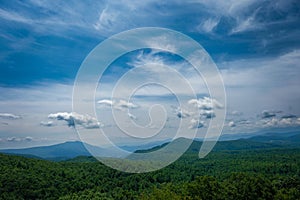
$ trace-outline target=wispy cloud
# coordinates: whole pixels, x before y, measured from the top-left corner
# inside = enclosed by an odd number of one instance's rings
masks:
[[[5,119],[14,119],[12,120],[17,119],[21,119],[21,116],[9,113],[0,113],[0,118]]]
[[[0,139],[0,141],[5,142],[31,142],[33,139],[34,138],[29,136],[25,137],[17,137],[13,136],[13,137],[4,138],[3,140],[3,137],[1,141]]]
[[[40,124],[41,126],[50,127],[54,126],[54,125],[53,121],[41,121]]]
[[[40,142],[42,141],[47,142],[48,140],[47,138],[43,138],[28,136],[13,136],[9,137],[0,137],[0,143],[5,143],[7,144],[3,146],[5,146],[10,143],[24,143],[31,144],[33,142]]]
[[[213,33],[214,29],[215,28],[216,28],[220,21],[220,19],[218,18],[209,18],[205,20],[204,20],[198,25],[196,29],[200,32],[203,33],[209,33],[209,34]]]
[[[97,30],[105,33],[106,32],[110,32],[111,28],[116,25],[115,24],[118,16],[118,11],[110,11],[108,7],[107,7],[103,9],[99,16],[99,17],[98,21],[94,24],[94,28]]]

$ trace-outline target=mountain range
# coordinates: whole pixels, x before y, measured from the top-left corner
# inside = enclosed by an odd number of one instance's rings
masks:
[[[112,157],[119,158],[128,156],[129,154],[121,154],[115,151],[111,148],[102,148],[98,147],[88,144],[77,141],[73,141],[54,145],[28,148],[20,149],[4,149],[0,150],[0,153],[10,154],[21,155],[28,157],[37,157],[42,159],[55,160],[65,160],[74,158],[80,156],[92,156],[88,149],[92,151],[94,155],[101,157]],[[224,138],[228,138],[228,136],[223,136],[223,140],[219,141],[214,148],[214,151],[223,150],[237,150],[246,149],[269,148],[296,147],[300,147],[300,132],[294,131],[295,132],[279,133],[267,133],[259,135],[255,135],[251,137],[229,140],[224,140]],[[164,141],[158,141],[147,144],[134,146],[128,146],[120,147],[126,150],[139,153],[157,150],[170,142]],[[194,140],[190,147],[188,151],[198,151],[203,141]],[[183,138],[178,138],[178,143],[183,142]]]

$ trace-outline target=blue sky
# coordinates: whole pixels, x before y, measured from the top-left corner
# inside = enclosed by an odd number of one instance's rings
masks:
[[[4,1],[0,2],[0,92],[0,148],[10,148],[50,144],[71,140],[78,140],[78,136],[70,120],[77,119],[79,128],[94,131],[100,124],[84,115],[72,116],[72,93],[74,80],[82,62],[91,50],[108,37],[126,30],[142,27],[160,27],[172,29],[184,33],[198,42],[205,48],[217,65],[224,81],[227,97],[227,104],[222,106],[228,111],[223,133],[254,132],[260,130],[282,128],[286,129],[297,128],[300,124],[300,94],[299,90],[300,80],[300,4],[295,0],[279,0],[267,1],[253,0],[233,1],[181,0],[169,1],[131,1],[127,0],[117,1],[46,1],[41,0],[19,1]],[[197,106],[209,105],[204,98],[207,92],[202,80],[189,70],[190,66],[183,60],[175,56],[147,49],[129,53],[112,64],[103,78],[103,85],[97,89],[99,94],[97,101],[108,100],[114,84],[126,71],[148,62],[172,66],[190,80],[198,92]],[[140,91],[140,98],[133,99],[141,111],[119,100],[111,101],[101,101],[116,107],[130,108],[135,115],[130,117],[142,119],[148,104],[156,102],[166,106],[170,118],[164,134],[155,139],[167,139],[182,116],[191,123],[186,127],[198,127],[200,136],[207,126],[207,119],[195,119],[189,111],[180,110],[177,105],[163,89],[152,86]],[[116,131],[107,116],[108,109],[105,105],[96,103],[98,107],[97,113],[101,126],[113,135]],[[152,98],[144,95],[154,92]],[[205,109],[200,109],[203,115],[207,115]],[[114,139],[118,143],[119,136],[115,134]],[[146,124],[141,119],[140,124]]]

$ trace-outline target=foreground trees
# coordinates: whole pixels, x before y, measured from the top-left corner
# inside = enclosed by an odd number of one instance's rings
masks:
[[[212,152],[209,156],[203,159],[198,159],[197,153],[188,152],[180,159],[166,168],[151,173],[133,174],[123,173],[109,168],[87,157],[82,157],[67,161],[55,162],[0,154],[0,199],[115,199],[206,199],[230,199],[234,200],[245,199],[300,199],[300,149],[268,149],[270,150],[224,151]]]

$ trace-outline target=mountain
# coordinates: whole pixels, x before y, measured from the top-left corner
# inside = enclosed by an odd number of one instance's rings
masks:
[[[120,144],[120,148],[130,152],[134,152],[139,150],[155,148],[156,147],[164,144],[170,142],[169,138],[168,140],[155,141],[144,144],[136,145],[127,145],[121,146]]]
[[[296,146],[300,146],[300,133],[298,132],[289,132],[285,133],[269,133],[262,135],[260,135],[249,138],[249,140],[254,141],[262,142],[272,144],[285,145]]]
[[[298,128],[292,128],[287,130],[285,129],[270,129],[262,131],[253,132],[249,133],[242,133],[226,134],[222,134],[219,139],[219,141],[237,140],[240,139],[249,139],[258,136],[268,136],[272,137],[283,136],[283,137],[295,135],[299,133],[300,133],[300,129]]]
[[[300,134],[297,130],[293,132],[288,132],[284,133],[272,132],[266,133],[259,135],[259,133],[251,134],[239,134],[235,137],[244,136],[244,137],[237,139],[225,140],[221,140],[217,142],[212,151],[241,150],[266,149],[275,148],[298,147],[300,147]],[[191,144],[186,153],[192,153],[199,152],[203,141],[199,139],[195,139]],[[150,148],[141,149],[134,152],[136,153],[146,153],[150,152],[155,151],[165,146],[170,143],[169,142]],[[180,143],[186,142],[187,138],[177,138],[172,142],[176,142],[180,147]],[[229,135],[225,135],[226,138],[229,139]]]
[[[96,155],[100,157],[120,157],[124,156],[112,151],[111,149],[107,149],[94,146],[77,141],[73,141],[71,142],[67,142],[59,144],[48,146],[34,147],[30,148],[18,149],[8,149],[0,150],[1,153],[23,155],[27,157],[32,156],[50,160],[62,160],[74,158],[78,156],[92,156],[90,152],[86,149],[86,147],[90,150]]]
[[[1,153],[20,155],[28,157],[36,157],[51,160],[66,160],[81,156],[91,157],[93,155],[85,148],[87,147],[93,154],[99,157],[111,157],[116,158],[131,157],[129,153],[121,153],[111,148],[102,148],[76,141],[53,145],[20,149],[5,149],[0,150]],[[213,151],[234,150],[244,150],[255,149],[270,148],[293,147],[300,147],[300,132],[295,131],[293,132],[279,133],[271,132],[260,135],[254,133],[251,138],[248,134],[246,138],[247,139],[225,140],[218,141],[213,150]],[[158,150],[168,144],[170,143],[166,141],[157,141],[152,143],[133,146],[119,146],[123,149],[131,152],[144,153]],[[184,138],[179,138],[173,141],[173,145],[167,153],[171,155],[183,144],[187,142],[189,143],[188,139]],[[196,139],[191,144],[186,153],[193,153],[198,152],[202,144],[202,141]]]

